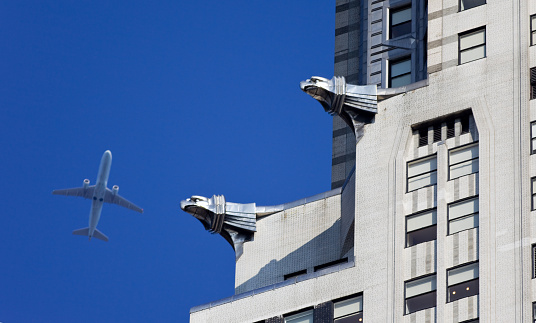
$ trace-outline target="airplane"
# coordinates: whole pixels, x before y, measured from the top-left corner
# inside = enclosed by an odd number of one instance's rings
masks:
[[[143,213],[143,209],[139,207],[117,194],[120,186],[114,185],[111,190],[107,188],[107,184],[111,166],[112,156],[110,150],[106,150],[102,157],[95,185],[89,186],[90,182],[89,179],[84,179],[82,187],[66,189],[54,190],[51,194],[82,197],[88,199],[92,199],[92,203],[89,218],[89,227],[72,231],[74,235],[88,236],[90,241],[92,237],[105,241],[109,241],[108,237],[95,228],[99,221],[104,203],[111,203],[119,205],[138,212]]]

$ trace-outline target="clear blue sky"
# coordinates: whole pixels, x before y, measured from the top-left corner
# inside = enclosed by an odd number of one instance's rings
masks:
[[[179,209],[180,200],[195,195],[223,194],[231,202],[271,205],[288,202],[330,190],[332,119],[318,103],[299,89],[299,82],[315,74],[331,78],[333,71],[335,1],[94,1],[0,1],[0,170],[2,175],[0,229],[0,322],[188,322],[189,308],[234,294],[234,251],[221,236],[208,234],[199,222]],[[81,186],[85,177],[95,182],[100,158],[107,148],[114,154],[109,185],[120,185],[120,194],[146,209],[142,215],[114,205],[105,205],[98,228],[111,238],[108,243],[71,235],[72,230],[87,227],[90,203],[85,199],[51,195],[53,189]]]

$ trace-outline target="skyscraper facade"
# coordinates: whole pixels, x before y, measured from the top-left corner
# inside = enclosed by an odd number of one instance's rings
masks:
[[[532,0],[336,0],[335,78],[312,78],[302,83],[302,89],[318,101],[333,117],[332,190],[282,205],[264,206],[229,203],[221,195],[212,198],[192,197],[181,206],[201,221],[209,231],[221,234],[236,250],[235,296],[191,308],[191,322],[506,322],[536,322],[536,148],[536,23],[536,2]]]

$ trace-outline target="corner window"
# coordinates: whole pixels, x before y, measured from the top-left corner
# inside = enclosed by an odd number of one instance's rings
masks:
[[[532,15],[531,17],[530,15],[530,44],[531,46],[536,45],[536,15]]]
[[[413,161],[408,163],[408,168],[407,191],[409,192],[426,186],[435,185],[437,182],[437,160],[436,156],[432,156],[434,157],[430,157]]]
[[[462,231],[477,227],[479,226],[479,204],[478,197],[475,198],[467,199],[460,202],[453,203],[448,206],[448,234],[450,235]]]
[[[400,87],[411,83],[411,58],[407,57],[400,60],[389,62],[389,82],[388,86],[391,88],[394,87]]]
[[[531,154],[535,154],[536,152],[536,121],[532,122],[531,123]]]
[[[478,144],[473,144],[454,149],[449,151],[449,179],[453,179],[470,174],[475,173],[479,171],[479,149]]]
[[[486,4],[486,0],[460,0],[460,11],[466,10],[469,9],[482,5]]]
[[[452,302],[457,300],[479,294],[479,266],[478,262],[477,262],[447,270],[447,276],[448,285],[447,292],[447,302]]]
[[[301,312],[293,315],[287,316],[284,317],[284,322],[287,323],[313,323],[313,310],[309,310],[307,311]]]
[[[434,209],[411,215],[406,217],[406,247],[410,247],[417,244],[438,239],[437,238],[437,213],[436,209]]]
[[[459,64],[463,64],[469,62],[483,58],[486,56],[486,40],[485,42],[486,31],[485,27],[484,27],[473,30],[459,34]]]
[[[389,37],[390,39],[399,37],[411,33],[411,6],[406,6],[404,7],[390,10],[390,16]]]
[[[412,313],[424,309],[434,307],[436,306],[436,274],[424,277],[405,282],[405,314]]]
[[[358,296],[343,300],[334,302],[334,323],[363,322],[363,303],[362,296]]]
[[[535,210],[536,208],[536,177],[533,177],[531,180],[531,187],[532,203],[531,210]]]
[[[536,99],[536,67],[534,67],[530,69],[530,98],[531,100]]]

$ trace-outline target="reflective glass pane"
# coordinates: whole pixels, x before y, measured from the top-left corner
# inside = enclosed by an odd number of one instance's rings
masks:
[[[413,177],[409,179],[408,180],[408,191],[412,191],[417,189],[423,187],[430,185],[433,185],[437,183],[437,172],[435,171],[433,172]]]
[[[406,247],[410,247],[424,242],[436,240],[437,238],[437,227],[438,226],[435,225],[428,227],[409,232],[407,234],[407,240]]]
[[[484,0],[461,0],[460,4],[461,6],[460,10],[464,10],[471,9],[471,8],[485,4],[487,2]]]
[[[448,275],[448,285],[450,286],[458,284],[462,282],[472,280],[479,277],[479,263],[477,262],[468,265],[448,270],[447,277]]]
[[[485,44],[485,29],[482,29],[468,34],[462,35],[460,37],[460,50],[463,50],[472,47]]]
[[[479,226],[479,219],[478,214],[474,214],[469,216],[449,221],[449,235],[452,234],[462,231],[477,227]]]
[[[433,157],[420,160],[414,162],[410,162],[408,165],[408,177],[411,177],[420,174],[432,171],[437,169],[437,160],[435,156]]]
[[[479,211],[479,207],[478,198],[477,198],[465,200],[464,201],[449,205],[448,216],[450,220],[474,213],[476,213]]]
[[[348,315],[354,313],[362,311],[362,298],[363,297],[359,296],[347,300],[336,302],[334,305],[334,317],[336,318]]]
[[[406,9],[398,10],[394,10],[392,11],[391,20],[391,25],[396,25],[401,23],[406,22],[411,20],[411,8],[404,8]]]
[[[420,213],[416,215],[408,216],[407,219],[407,231],[413,231],[417,229],[430,226],[436,224],[437,218],[437,214],[436,210],[432,210],[426,212]]]
[[[401,36],[406,35],[411,33],[411,21],[407,21],[409,22],[402,23],[398,25],[394,26],[391,27],[390,32],[390,39],[396,38]]]
[[[531,137],[534,138],[536,137],[536,122],[532,122],[534,123],[531,123]]]
[[[416,296],[412,298],[406,299],[406,314],[415,312],[423,309],[430,308],[436,306],[436,291],[434,291],[429,293],[421,295]]]
[[[399,87],[407,85],[411,83],[411,74],[407,74],[407,75],[400,76],[392,78],[391,79],[391,86],[392,88]]]
[[[313,323],[313,312],[312,310],[300,313],[291,316],[285,317],[285,323]]]
[[[411,59],[395,62],[391,64],[391,76],[394,77],[398,76],[402,74],[410,73],[411,71]]]
[[[536,192],[536,178],[532,178],[532,194],[535,194]]]
[[[458,178],[459,177],[478,172],[479,168],[479,159],[476,159],[461,163],[451,166],[450,167],[450,179]]]
[[[426,277],[414,280],[406,283],[406,298],[408,298],[421,294],[429,292],[436,290],[436,275],[432,275]]]
[[[485,56],[485,46],[482,46],[478,47],[466,50],[460,53],[460,64],[462,64],[479,59],[484,58]]]
[[[449,160],[450,164],[454,164],[458,163],[462,161],[469,160],[475,158],[479,156],[479,149],[478,145],[472,145],[459,149],[451,150],[449,153]]]

